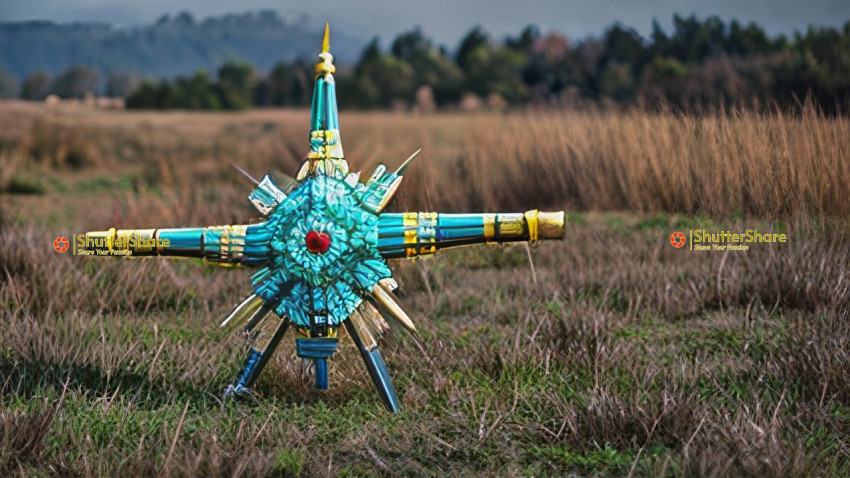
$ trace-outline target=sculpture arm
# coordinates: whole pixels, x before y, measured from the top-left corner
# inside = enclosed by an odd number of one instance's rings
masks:
[[[230,225],[199,228],[147,229],[110,229],[106,231],[89,232],[85,234],[85,249],[105,252],[126,251],[127,256],[163,256],[201,258],[226,265],[253,265],[267,260],[269,255],[268,243],[272,233],[264,223],[252,225]]]
[[[378,248],[385,259],[408,258],[431,254],[446,248],[483,243],[503,243],[525,241],[534,242],[547,239],[562,239],[564,232],[564,212],[542,212],[533,210],[521,213],[474,214],[410,213],[386,213],[381,215],[378,224]]]

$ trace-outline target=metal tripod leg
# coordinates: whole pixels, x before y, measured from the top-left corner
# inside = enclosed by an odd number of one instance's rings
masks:
[[[398,399],[385,364],[374,340],[371,336],[363,337],[369,332],[362,330],[358,331],[358,328],[350,318],[344,321],[345,327],[357,346],[363,358],[367,368],[379,395],[386,408],[394,413],[398,413],[399,409]]]
[[[235,384],[228,387],[225,396],[235,393],[238,394],[249,390],[260,374],[268,361],[274,353],[290,322],[288,318],[273,317],[264,321],[249,347],[247,358]]]

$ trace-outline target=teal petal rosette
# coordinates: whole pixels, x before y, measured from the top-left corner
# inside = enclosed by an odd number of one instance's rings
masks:
[[[327,313],[329,324],[338,325],[362,302],[360,295],[371,290],[380,279],[390,277],[391,271],[377,248],[378,239],[377,230],[378,216],[363,208],[357,198],[362,185],[353,186],[332,177],[319,175],[308,179],[291,192],[275,211],[267,223],[273,230],[270,245],[273,257],[270,264],[255,274],[253,280],[255,291],[267,303],[271,303],[278,314],[288,316],[298,325],[309,326],[309,313]],[[331,240],[326,250],[319,252],[308,248],[308,236],[312,233],[324,234]]]

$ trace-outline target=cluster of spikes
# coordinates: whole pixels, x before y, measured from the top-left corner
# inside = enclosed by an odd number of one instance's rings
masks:
[[[386,260],[425,256],[446,248],[483,243],[501,243],[562,238],[564,212],[537,212],[485,214],[397,213],[383,212],[400,186],[405,170],[420,151],[416,151],[394,172],[388,173],[386,167],[380,164],[366,182],[361,182],[359,173],[351,173],[342,149],[336,100],[333,57],[330,52],[329,31],[326,24],[322,50],[319,55],[311,111],[309,152],[294,181],[280,189],[267,173],[248,197],[264,220],[256,224],[164,229],[110,229],[86,234],[86,248],[135,256],[200,257],[207,261],[255,268],[251,278],[253,292],[228,315],[220,326],[242,330],[248,341],[248,354],[241,371],[224,395],[248,394],[289,327],[295,328],[296,354],[314,367],[316,389],[328,388],[328,360],[336,351],[342,326],[355,343],[384,405],[393,413],[399,410],[398,398],[378,346],[378,338],[390,328],[385,317],[413,333],[417,329],[394,295],[398,287]]]

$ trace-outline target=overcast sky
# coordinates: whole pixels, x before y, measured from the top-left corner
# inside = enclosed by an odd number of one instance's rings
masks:
[[[306,13],[316,22],[328,19],[340,28],[365,37],[379,35],[385,43],[397,33],[419,26],[438,43],[454,47],[461,36],[473,26],[479,24],[495,38],[517,34],[525,24],[536,24],[543,32],[557,30],[574,39],[599,34],[616,20],[633,27],[645,35],[650,31],[652,20],[656,17],[666,29],[670,26],[673,13],[687,15],[694,13],[701,17],[715,14],[726,20],[736,18],[745,22],[756,21],[770,33],[790,33],[797,29],[804,29],[809,25],[840,27],[850,19],[850,0],[615,0],[421,0],[409,2],[378,0],[347,1],[343,0],[305,1],[235,0],[149,0],[134,2],[103,0],[0,0],[0,21],[35,20],[50,20],[59,22],[98,21],[128,26],[149,23],[166,13],[174,14],[183,10],[191,12],[198,20],[212,15],[258,9],[273,9],[285,14]]]

